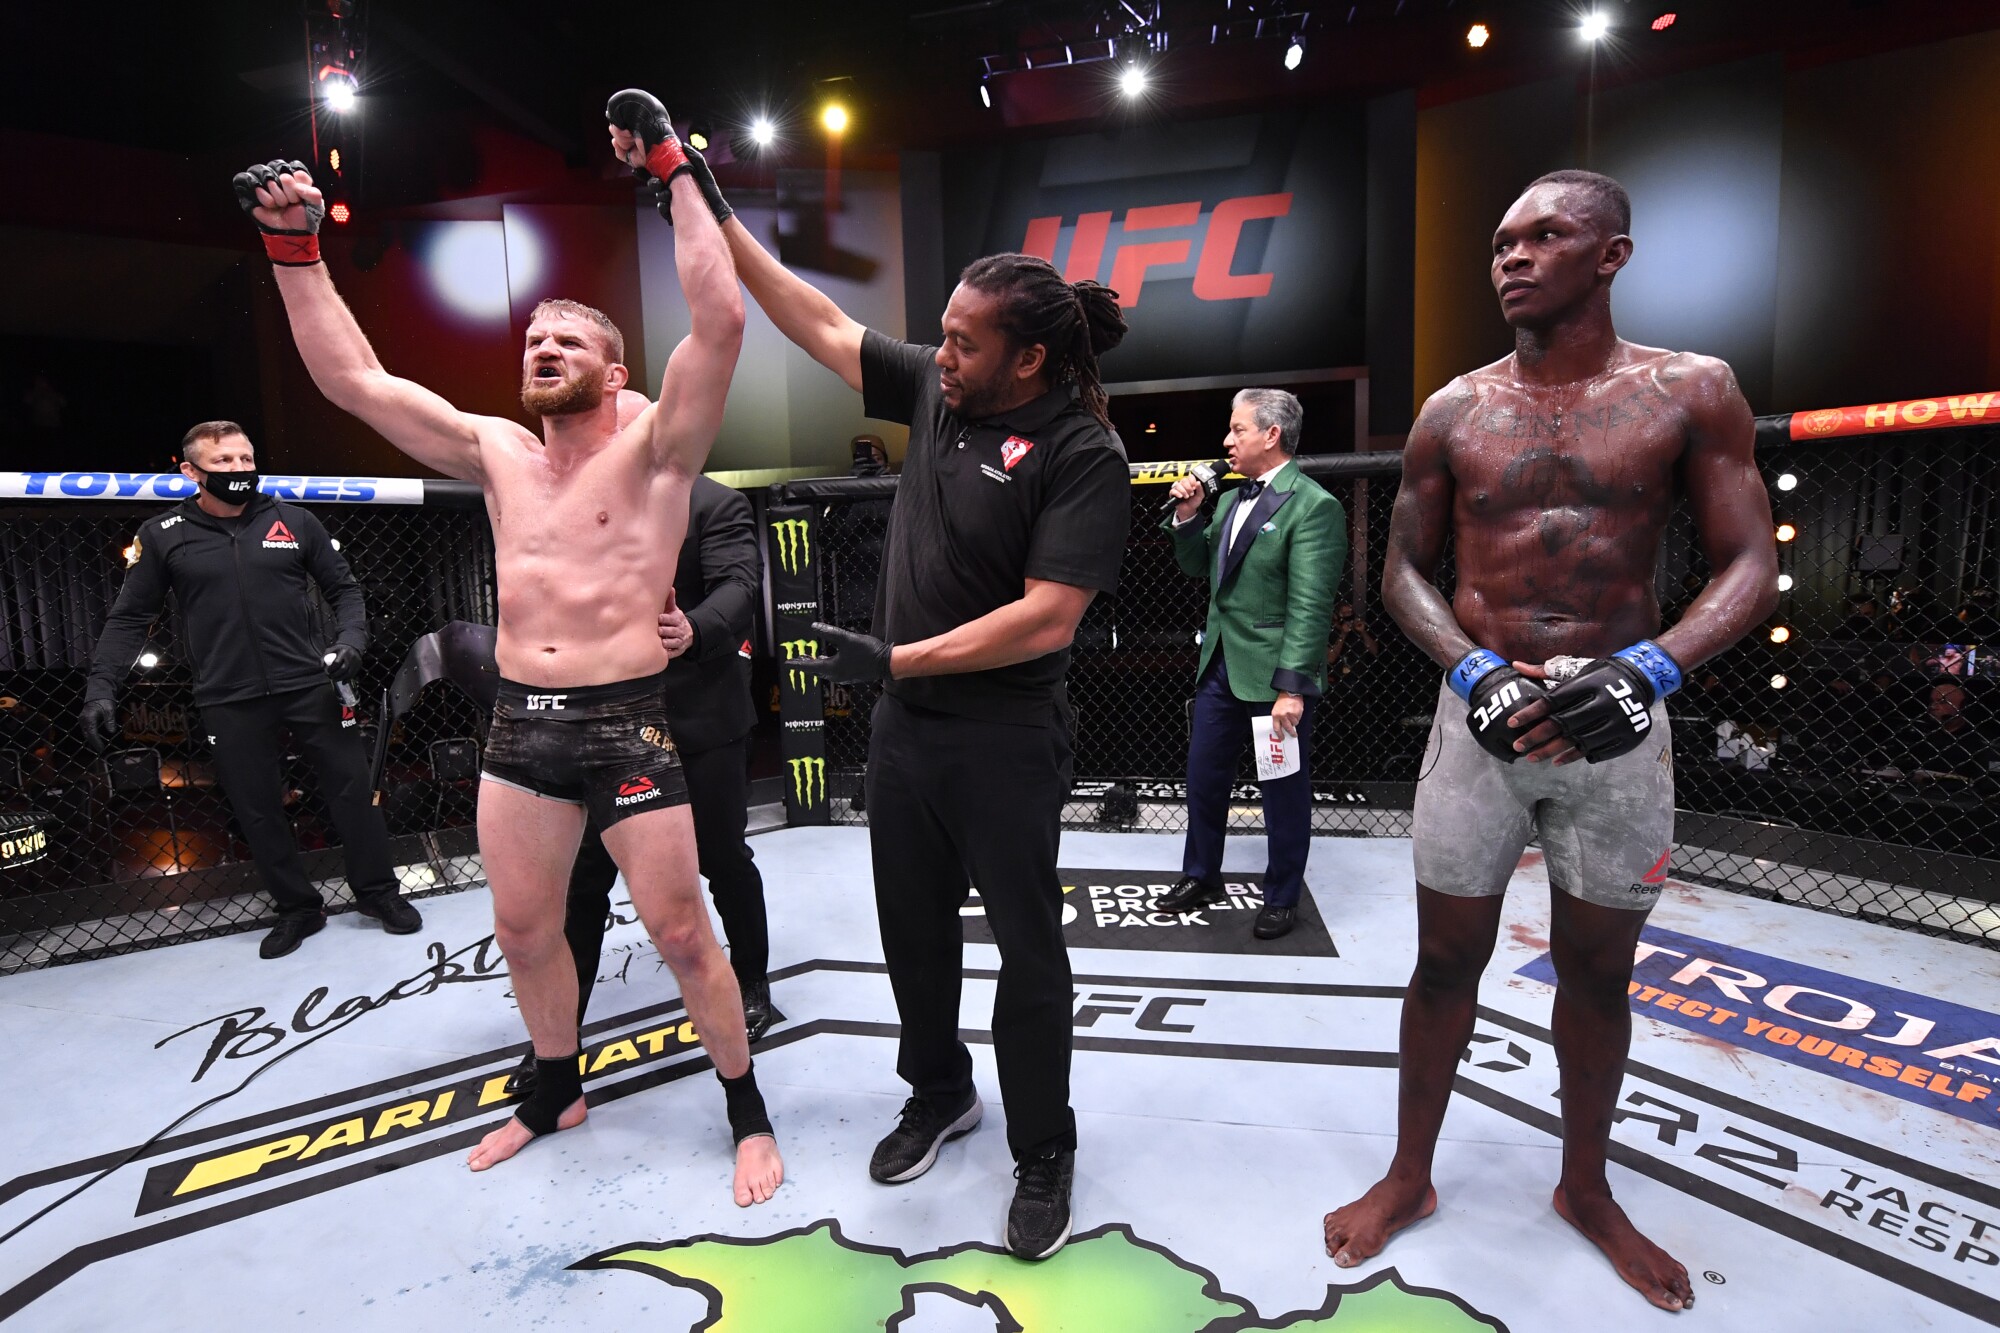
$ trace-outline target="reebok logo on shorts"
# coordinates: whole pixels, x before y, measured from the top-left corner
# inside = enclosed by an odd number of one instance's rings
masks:
[[[1671,854],[1671,848],[1665,850],[1647,873],[1643,876],[1641,881],[1629,886],[1627,892],[1636,897],[1656,897],[1661,891],[1666,880]]]
[[[357,725],[356,711],[354,707],[343,705],[341,711],[341,725],[343,729],[352,728]]]
[[[650,800],[658,799],[662,794],[650,778],[642,775],[622,783],[614,800],[614,805],[622,807],[640,804]]]
[[[299,549],[299,543],[283,522],[282,520],[275,520],[263,538],[262,545],[264,549],[284,549],[295,550]]]

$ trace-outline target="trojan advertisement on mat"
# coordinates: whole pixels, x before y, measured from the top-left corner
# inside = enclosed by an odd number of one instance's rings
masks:
[[[1016,143],[946,156],[941,166],[945,253],[950,277],[979,255],[1020,250],[1049,258],[1068,280],[1094,279],[1118,290],[1131,332],[1104,364],[1104,379],[1116,382],[1328,368],[1364,363],[1364,133],[1359,111],[1321,107]],[[932,338],[935,330],[913,330],[913,337]]]

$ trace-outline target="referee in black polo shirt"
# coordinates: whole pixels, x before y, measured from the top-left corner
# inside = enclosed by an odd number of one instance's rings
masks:
[[[828,656],[800,663],[835,681],[887,680],[873,715],[866,791],[878,915],[902,1030],[897,1072],[913,1087],[897,1127],[876,1146],[869,1174],[883,1184],[907,1182],[928,1171],[944,1141],[972,1130],[981,1116],[969,1052],[957,1035],[962,961],[961,907],[976,884],[1002,958],[993,1019],[995,1051],[1017,1181],[1005,1240],[1018,1257],[1047,1258],[1068,1239],[1076,1131],[1068,1096],[1073,997],[1056,866],[1061,811],[1071,775],[1071,716],[1064,681],[1074,630],[1093,596],[1114,590],[1130,524],[1129,476],[1122,445],[1109,423],[1097,362],[1126,332],[1115,294],[1094,282],[1066,283],[1046,260],[1014,253],[980,259],[965,269],[942,318],[942,346],[909,345],[865,328],[769,255],[706,182],[742,282],[784,335],[863,394],[867,415],[911,426],[877,590],[873,637],[816,625]]]

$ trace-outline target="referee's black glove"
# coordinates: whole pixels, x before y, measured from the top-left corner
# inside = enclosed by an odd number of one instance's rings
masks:
[[[360,652],[348,644],[337,642],[328,647],[323,656],[324,667],[329,677],[338,684],[352,681],[362,666],[362,657]]]
[[[893,645],[870,635],[816,622],[811,629],[825,650],[825,655],[795,659],[789,664],[834,682],[851,683],[888,679],[891,675],[891,654]]]

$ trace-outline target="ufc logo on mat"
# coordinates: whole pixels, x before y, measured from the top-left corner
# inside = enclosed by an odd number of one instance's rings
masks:
[[[1269,295],[1275,276],[1269,273],[1237,274],[1231,273],[1244,224],[1252,220],[1282,218],[1289,213],[1293,195],[1286,193],[1233,198],[1216,204],[1195,239],[1136,241],[1132,236],[1141,231],[1200,226],[1203,206],[1199,201],[1128,208],[1122,220],[1122,235],[1107,284],[1118,293],[1121,307],[1137,306],[1148,269],[1186,263],[1198,243],[1200,252],[1191,293],[1201,301],[1245,299]],[[1102,269],[1112,212],[1086,212],[1077,218],[1063,273],[1066,282],[1098,278]],[[1064,219],[1059,216],[1031,218],[1020,250],[1053,262]]]
[[[1620,682],[1606,686],[1608,694],[1616,700],[1630,722],[1635,732],[1644,732],[1650,729],[1650,716],[1647,708],[1634,698],[1633,688],[1628,683]]]
[[[563,701],[567,698],[567,694],[531,694],[526,696],[526,707],[528,711],[566,710]]]
[[[1486,704],[1474,710],[1478,728],[1482,732],[1521,698],[1521,689],[1519,683],[1510,681],[1500,687]]]

